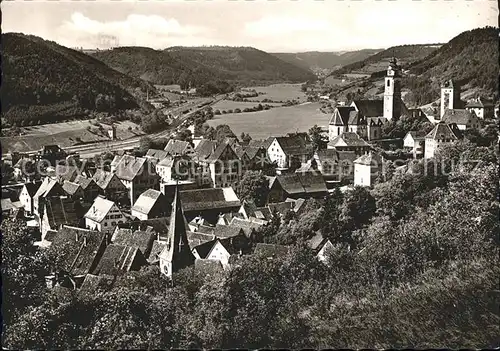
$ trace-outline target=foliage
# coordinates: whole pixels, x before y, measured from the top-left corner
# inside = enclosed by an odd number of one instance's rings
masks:
[[[70,118],[80,118],[85,116],[89,110],[113,112],[139,107],[142,94],[141,89],[146,89],[147,84],[138,79],[132,78],[111,69],[99,61],[79,52],[68,49],[64,47],[37,37],[13,33],[2,34],[3,71],[2,92],[2,108],[5,114],[6,121],[12,125],[30,125],[42,123],[52,123]],[[149,88],[154,91],[154,86]]]
[[[238,186],[238,195],[241,201],[246,200],[253,201],[257,207],[262,207],[266,203],[269,190],[269,181],[261,172],[257,171],[247,171],[243,176]]]
[[[434,128],[433,124],[429,122],[425,116],[420,118],[409,116],[404,115],[397,119],[393,119],[387,123],[383,125],[382,130],[382,134],[388,138],[404,138],[409,131],[415,131],[419,135],[425,136],[427,134]]]
[[[325,149],[328,142],[328,138],[322,133],[321,127],[314,125],[313,127],[309,129],[308,133],[312,143],[314,150],[318,150]]]

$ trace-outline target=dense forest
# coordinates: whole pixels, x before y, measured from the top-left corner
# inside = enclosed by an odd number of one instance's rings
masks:
[[[403,45],[392,47],[377,53],[363,60],[346,65],[332,73],[332,75],[340,75],[361,70],[366,66],[381,62],[387,62],[390,58],[394,57],[398,58],[398,60],[406,62],[412,62],[420,60],[436,50],[440,44],[430,44],[426,45]]]
[[[140,107],[147,87],[154,91],[153,86],[139,79],[129,77],[108,67],[100,61],[84,54],[34,36],[14,33],[2,34],[2,72],[2,108],[5,120],[10,124],[23,125],[49,123],[84,116],[90,111],[106,111],[110,112]]]
[[[244,47],[173,47],[162,51],[141,47],[124,47],[112,50],[96,52],[92,55],[115,69],[135,77],[139,77],[158,84],[180,84],[183,88],[192,87],[200,87],[208,81],[214,81],[222,80],[234,84],[259,84],[267,82],[300,82],[316,79],[312,72],[283,61],[271,55],[257,49]]]
[[[411,90],[406,98],[408,102],[414,105],[422,105],[439,99],[441,82],[452,79],[461,86],[468,86],[479,90],[483,97],[498,98],[499,34],[498,29],[493,27],[487,27],[464,32],[459,35],[425,58],[409,66],[410,73],[415,74],[403,80],[403,86]]]
[[[362,50],[343,52],[320,52],[314,51],[310,52],[290,53],[272,53],[272,55],[282,60],[290,63],[296,66],[308,69],[315,67],[326,69],[331,69],[338,66],[342,66],[364,60],[373,55],[383,50],[380,49],[364,49]]]
[[[252,236],[258,241],[291,245],[292,249],[285,257],[270,260],[254,255],[242,256],[230,270],[204,275],[192,268],[181,270],[174,278],[175,286],[170,289],[156,266],[112,278],[88,291],[73,291],[61,288],[49,290],[44,286],[44,275],[57,261],[57,252],[34,250],[29,230],[21,224],[4,220],[1,226],[3,236],[2,255],[4,347],[16,349],[66,349],[101,348],[105,349],[234,348],[474,348],[493,348],[499,345],[500,326],[498,281],[500,274],[499,258],[498,147],[478,146],[466,140],[442,149],[435,161],[414,161],[405,172],[388,167],[383,181],[372,189],[358,188],[346,193],[336,192],[326,200],[307,200],[305,212],[297,217],[292,214],[276,219]],[[334,248],[327,253],[328,266],[318,261],[304,242],[319,232],[333,242]]]

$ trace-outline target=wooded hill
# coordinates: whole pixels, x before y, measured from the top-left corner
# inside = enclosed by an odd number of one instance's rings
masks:
[[[479,94],[493,98],[498,98],[498,93],[499,33],[497,28],[491,27],[486,27],[464,32],[454,38],[449,42],[423,59],[414,63],[409,67],[410,73],[416,75],[415,77],[410,76],[402,82],[413,92],[407,97],[417,105],[427,104],[440,98],[440,86],[443,81],[452,79],[462,86],[462,90],[474,89]]]
[[[331,69],[350,64],[367,59],[369,57],[381,51],[381,49],[363,49],[363,50],[343,52],[320,52],[316,51],[296,53],[273,53],[271,54],[282,60],[303,68],[308,69],[318,68],[325,69]]]
[[[249,47],[216,47],[172,47],[162,51],[141,47],[127,47],[117,48],[113,50],[97,52],[92,55],[115,69],[135,77],[139,77],[157,84],[179,84],[183,87],[190,84],[196,88],[209,81],[224,80],[236,84],[259,84],[271,82],[301,82],[315,79],[313,73],[305,69],[283,61],[265,52]]]
[[[439,48],[442,44],[428,44],[424,45],[407,45],[395,46],[379,52],[363,60],[349,64],[333,72],[332,75],[339,75],[358,72],[361,73],[371,74],[376,72],[385,70],[389,61],[392,57],[396,57],[401,64],[406,65],[422,59]]]
[[[55,122],[85,116],[90,111],[115,111],[138,108],[142,103],[142,97],[145,96],[146,86],[153,90],[153,86],[141,80],[127,76],[110,68],[102,62],[87,55],[35,36],[16,33],[2,34],[3,73],[2,96],[3,117],[8,124],[26,125]]]

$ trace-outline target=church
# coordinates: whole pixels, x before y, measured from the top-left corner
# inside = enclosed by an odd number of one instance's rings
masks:
[[[336,107],[329,123],[329,148],[333,148],[331,141],[345,133],[355,133],[365,140],[374,140],[382,138],[382,126],[393,119],[398,119],[401,115],[409,112],[401,98],[401,69],[395,58],[391,58],[384,81],[384,96],[383,100],[353,100],[349,106],[342,106]]]

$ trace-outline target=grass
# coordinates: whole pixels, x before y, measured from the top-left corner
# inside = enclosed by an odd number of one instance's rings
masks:
[[[299,98],[300,101],[303,102],[307,101],[307,97],[304,92],[301,91],[302,84],[273,84],[273,85],[257,87],[250,87],[245,89],[252,89],[265,94],[253,98],[249,98],[249,100],[254,101],[261,101],[265,99],[269,99],[275,101],[284,101],[291,100]]]
[[[232,114],[216,115],[213,119],[208,121],[209,125],[214,127],[220,124],[228,124],[236,135],[240,135],[242,132],[249,133],[253,139],[261,139],[273,136],[285,135],[287,133],[299,131],[306,131],[315,124],[325,128],[328,124],[330,116],[319,111],[320,103],[305,103],[305,104],[288,107],[283,107],[275,108],[265,111]]]
[[[238,108],[242,110],[245,108],[251,108],[255,107],[260,103],[258,102],[240,102],[228,100],[221,100],[214,105],[212,106],[214,111],[217,110],[226,110],[226,111],[230,109],[234,110],[234,109]],[[283,104],[279,103],[261,103],[264,104],[262,105],[267,104],[271,106],[280,106]]]
[[[9,153],[14,151],[23,152],[36,150],[40,149],[43,145],[53,144],[57,144],[62,147],[66,147],[74,145],[80,142],[86,142],[105,141],[110,139],[102,133],[97,132],[97,128],[90,123],[93,120],[81,120],[79,121],[74,121],[27,127],[22,129],[27,133],[24,135],[12,137],[4,137],[0,138],[2,149],[2,154]],[[115,123],[118,139],[123,140],[136,136],[144,134],[140,129],[136,129],[138,125],[130,121],[120,121]],[[90,125],[94,132],[87,130]],[[133,130],[128,130],[130,126]]]

